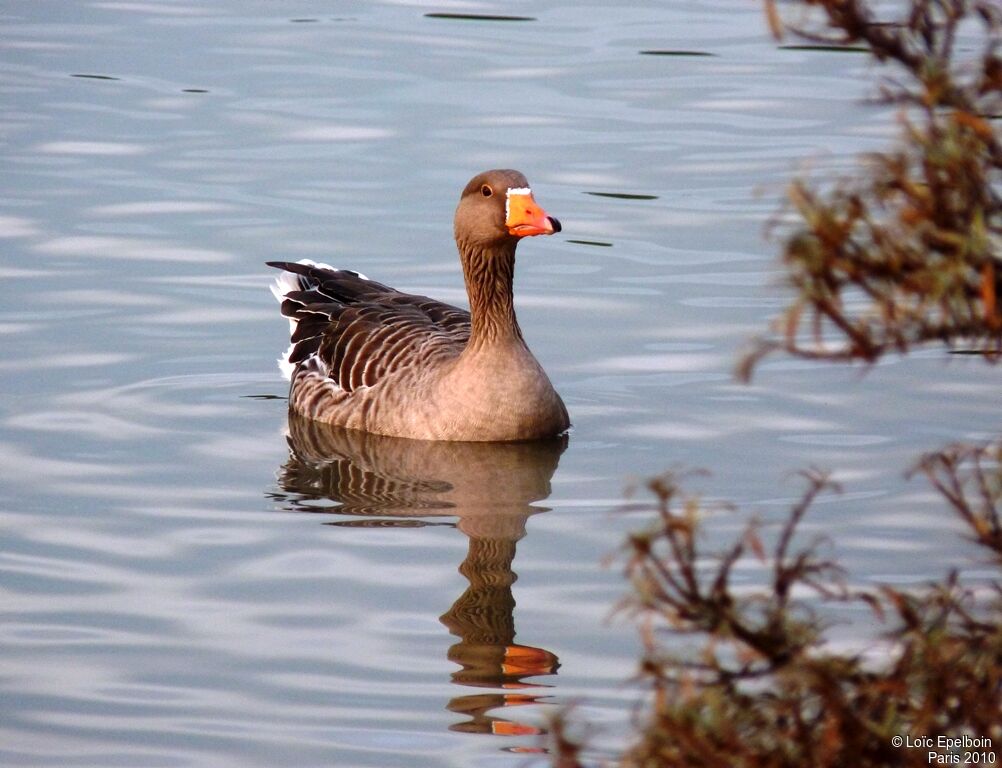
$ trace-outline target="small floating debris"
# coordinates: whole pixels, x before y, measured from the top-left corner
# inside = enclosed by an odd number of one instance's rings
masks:
[[[320,21],[319,19],[315,18],[295,18],[290,20],[291,23],[316,23]]]
[[[639,55],[662,56],[693,57],[713,57],[718,54],[703,51],[689,50],[649,49],[639,51]]]
[[[566,242],[591,246],[602,247],[611,247],[614,245],[609,242],[589,240],[577,239],[568,239]]]
[[[206,89],[194,88],[187,88],[182,90],[182,92],[187,93],[196,93],[200,94],[210,92]]]
[[[589,191],[585,191],[584,194],[601,197],[629,200],[651,200],[658,199],[658,195],[607,192]]]
[[[485,14],[455,13],[440,12],[438,13],[427,13],[423,15],[427,18],[457,20],[474,21],[520,22],[532,21],[536,21],[537,17]]]
[[[122,78],[107,75],[83,73],[74,73],[70,75],[72,78],[88,79],[110,81],[120,81]]]
[[[843,53],[868,53],[870,49],[860,46],[842,46],[836,45],[804,44],[798,45],[792,44],[790,45],[781,45],[777,47],[782,50],[834,52]]]

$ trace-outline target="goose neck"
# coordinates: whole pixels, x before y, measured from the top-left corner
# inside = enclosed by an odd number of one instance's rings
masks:
[[[522,337],[515,313],[513,301],[513,285],[516,239],[489,247],[460,246],[461,258],[470,306],[472,324],[470,346],[475,347],[510,342],[522,343]]]

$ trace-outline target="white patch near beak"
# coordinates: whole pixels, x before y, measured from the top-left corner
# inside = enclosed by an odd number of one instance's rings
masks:
[[[513,195],[532,195],[531,189],[528,186],[523,188],[509,188],[506,193],[505,212],[505,221],[507,222],[510,218],[510,197]]]

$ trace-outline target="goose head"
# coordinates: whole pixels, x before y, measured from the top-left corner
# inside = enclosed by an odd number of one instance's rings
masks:
[[[558,220],[548,215],[535,200],[525,176],[518,171],[507,169],[496,169],[477,174],[465,187],[456,210],[454,223],[456,240],[462,250],[469,248],[478,249],[511,248],[523,237],[553,234],[562,230]]]

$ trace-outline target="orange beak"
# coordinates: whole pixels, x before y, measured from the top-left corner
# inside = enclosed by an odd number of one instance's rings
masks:
[[[561,226],[558,220],[547,215],[545,211],[537,204],[530,190],[526,188],[514,188],[508,190],[506,202],[506,224],[509,234],[518,237],[553,234],[561,231]]]

